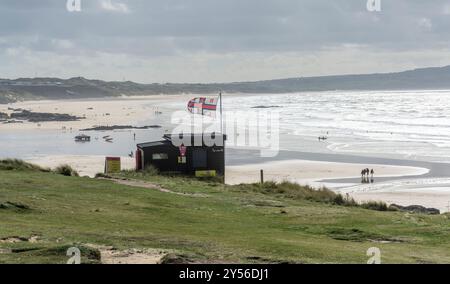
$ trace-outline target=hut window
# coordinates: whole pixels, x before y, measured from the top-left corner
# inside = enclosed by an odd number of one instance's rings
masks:
[[[168,158],[168,154],[166,153],[155,153],[157,154],[153,154],[152,157],[153,160],[167,160]]]

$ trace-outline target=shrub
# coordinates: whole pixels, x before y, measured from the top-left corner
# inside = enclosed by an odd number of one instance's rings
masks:
[[[78,177],[79,175],[77,171],[73,169],[70,165],[65,164],[57,167],[54,171],[55,173],[60,174],[66,176],[73,176]]]

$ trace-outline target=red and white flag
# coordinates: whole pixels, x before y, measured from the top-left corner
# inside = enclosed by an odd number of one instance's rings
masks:
[[[195,98],[189,101],[188,105],[188,109],[190,113],[204,115],[215,117],[216,116],[218,101],[219,103],[219,98],[214,98],[198,97],[200,98]]]

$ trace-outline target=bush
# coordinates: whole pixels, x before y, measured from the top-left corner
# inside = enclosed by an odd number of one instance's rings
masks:
[[[21,160],[17,159],[7,159],[3,160],[0,160],[0,170],[6,170],[10,171],[14,170],[19,171],[26,171],[24,170],[35,171],[48,172],[51,170],[44,168],[40,167],[40,166],[25,162]]]
[[[66,165],[61,165],[57,167],[54,171],[55,173],[60,174],[66,176],[71,176],[78,177],[79,175],[77,171],[73,169],[70,165],[64,164]]]

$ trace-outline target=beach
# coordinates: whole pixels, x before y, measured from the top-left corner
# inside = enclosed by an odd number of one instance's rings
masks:
[[[74,116],[81,117],[81,119],[74,121],[33,123],[29,122],[5,124],[0,122],[0,131],[11,130],[33,130],[37,129],[46,130],[59,130],[63,128],[76,131],[97,126],[128,125],[136,126],[154,118],[155,114],[158,110],[157,105],[163,102],[182,101],[187,100],[188,96],[182,95],[177,95],[163,96],[154,95],[150,96],[109,98],[78,100],[56,100],[28,101],[5,105],[0,105],[0,112],[11,114],[13,109],[21,109],[35,112],[68,114]]]
[[[317,161],[299,160],[288,160],[286,161],[278,161],[259,164],[252,164],[236,166],[229,166],[227,169],[227,183],[231,184],[250,183],[260,182],[260,170],[264,171],[265,180],[278,182],[289,181],[318,188],[323,187],[341,187],[355,184],[337,183],[333,184],[322,180],[335,179],[355,178],[362,168],[361,164],[343,163]],[[400,166],[380,165],[369,164],[368,167],[376,172],[376,177],[399,177],[423,175],[429,172],[429,169],[421,168]]]
[[[380,132],[369,133],[358,130],[345,130],[339,131],[330,126],[330,140],[322,142],[316,140],[318,135],[326,135],[324,117],[317,121],[318,128],[310,131],[311,124],[316,118],[290,118],[292,109],[281,109],[282,116],[280,136],[281,148],[279,154],[272,158],[260,158],[257,151],[246,149],[235,149],[232,144],[227,151],[226,183],[231,184],[260,182],[260,170],[264,170],[264,180],[269,181],[290,181],[319,188],[324,187],[350,195],[358,201],[376,200],[403,205],[420,205],[437,208],[446,213],[450,196],[450,182],[435,185],[447,176],[448,156],[446,145],[436,144],[444,155],[438,157],[429,151],[431,145],[424,142],[417,143],[417,135],[407,134],[415,141],[405,142],[396,135],[388,133],[382,137]],[[123,169],[133,169],[136,163],[129,153],[135,151],[137,143],[155,141],[174,127],[170,124],[171,112],[184,109],[187,101],[196,95],[158,95],[160,96],[127,97],[79,100],[39,101],[28,101],[5,105],[0,105],[0,112],[11,113],[12,109],[23,109],[35,112],[68,114],[84,118],[77,121],[0,124],[0,158],[19,158],[46,167],[54,168],[61,164],[68,164],[75,168],[82,176],[92,176],[103,171],[106,156],[121,157]],[[228,106],[237,101],[242,101],[242,108],[249,110],[255,106],[274,99],[272,95],[259,95],[244,96],[236,94],[227,96],[225,102]],[[143,126],[159,125],[162,129],[102,131],[85,132],[80,130],[97,126],[112,126],[115,125]],[[375,179],[373,184],[361,184],[361,170],[365,168],[374,169]],[[92,136],[94,141],[84,144],[75,144],[73,137],[82,132]],[[329,124],[344,125],[349,123],[341,119],[334,123],[331,116]],[[113,138],[113,143],[106,143],[102,137],[107,135]],[[430,156],[424,157],[423,153],[428,152]],[[293,95],[288,95],[289,98],[298,99]],[[356,123],[354,127],[361,127],[360,123]],[[309,116],[314,117],[316,109]],[[348,121],[355,120],[353,116]],[[438,124],[440,130],[443,124]],[[428,129],[426,135],[431,135]],[[396,157],[395,161],[389,157]],[[330,94],[324,94],[325,98]]]

